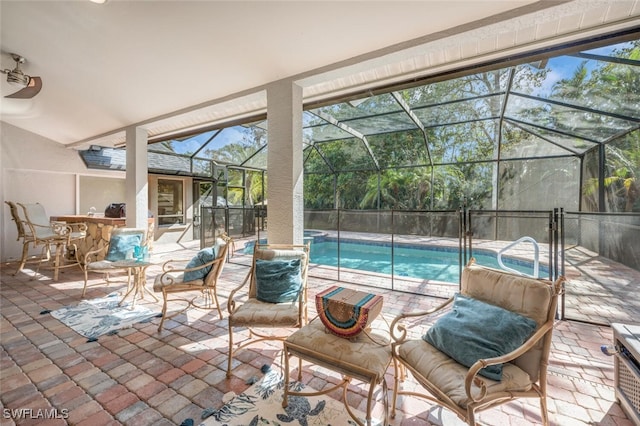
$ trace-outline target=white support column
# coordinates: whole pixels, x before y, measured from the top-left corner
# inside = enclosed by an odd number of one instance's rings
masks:
[[[303,176],[302,125],[302,88],[291,81],[284,80],[270,84],[267,88],[268,152],[267,168],[268,180],[267,194],[268,206],[268,242],[284,244],[302,244],[304,231]]]
[[[148,219],[148,168],[147,157],[148,159],[147,146],[148,136],[145,129],[137,127],[131,127],[126,129],[126,181],[125,185],[126,219],[126,226],[129,227],[147,229]]]

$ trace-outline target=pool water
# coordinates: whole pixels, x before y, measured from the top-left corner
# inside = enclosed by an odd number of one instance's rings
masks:
[[[391,257],[392,251],[389,245],[366,243],[347,242],[341,241],[340,246],[340,267],[386,274],[394,274],[398,276],[458,283],[460,271],[458,249],[432,246],[403,247],[396,245],[393,252],[394,263],[392,272]],[[325,240],[312,242],[310,259],[311,263],[338,267],[338,241]],[[474,256],[478,264],[496,268],[500,268],[495,254],[488,251],[474,250]],[[503,257],[503,262],[507,266],[529,275],[533,274],[533,264],[529,262]],[[540,269],[540,275],[544,275],[545,269],[541,264]]]

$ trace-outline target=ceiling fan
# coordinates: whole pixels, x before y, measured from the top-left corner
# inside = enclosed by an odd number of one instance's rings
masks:
[[[16,67],[12,70],[6,69],[0,69],[0,73],[7,74],[7,83],[23,88],[12,94],[4,97],[7,98],[28,99],[33,97],[39,93],[42,87],[42,81],[40,77],[32,77],[24,74],[20,68],[20,64],[26,62],[25,58],[17,54],[11,53],[11,56],[16,63]]]

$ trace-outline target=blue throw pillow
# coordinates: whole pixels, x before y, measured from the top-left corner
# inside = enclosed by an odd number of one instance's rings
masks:
[[[111,237],[107,254],[104,258],[109,261],[116,261],[125,260],[129,252],[133,253],[136,246],[141,246],[143,234],[139,233],[134,233],[130,234],[116,234]]]
[[[271,303],[280,303],[297,301],[302,283],[301,271],[300,267],[301,263],[300,259],[286,260],[263,260],[257,259],[255,268],[256,280],[256,296],[258,300]]]
[[[469,367],[479,359],[491,358],[503,355],[510,352],[523,344],[533,333],[537,327],[536,321],[519,314],[460,294],[456,294],[452,310],[436,321],[424,336],[424,340],[463,365]],[[500,381],[502,377],[502,365],[492,365],[480,370],[479,374],[491,379]]]
[[[186,270],[187,269],[198,267],[211,262],[216,259],[216,247],[201,249],[190,261],[186,266]],[[187,282],[197,280],[201,280],[205,278],[207,274],[211,271],[211,265],[206,267],[192,271],[188,271],[184,273],[183,282]]]

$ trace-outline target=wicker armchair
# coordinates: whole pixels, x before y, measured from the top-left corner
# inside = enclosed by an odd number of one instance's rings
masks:
[[[284,341],[288,335],[283,333],[264,333],[257,330],[269,328],[273,329],[300,328],[305,325],[308,319],[307,308],[307,275],[309,260],[309,245],[282,245],[256,244],[254,251],[252,265],[243,283],[231,292],[228,301],[229,344],[227,377],[231,377],[232,361],[237,351],[251,344],[267,340],[277,340]],[[249,332],[248,338],[234,349],[234,331],[240,328],[246,328]],[[297,287],[293,290],[288,285],[294,281]],[[295,280],[289,281],[295,275]],[[284,268],[276,272],[279,267]]]
[[[110,285],[110,274],[118,272],[127,274],[127,289],[131,288],[131,278],[132,272],[131,265],[123,264],[121,261],[132,257],[136,247],[146,247],[147,241],[147,230],[135,228],[113,228],[109,237],[108,244],[98,249],[89,251],[85,254],[82,264],[84,275],[84,284],[81,297],[84,298],[87,287],[105,284]],[[96,284],[88,285],[88,277],[90,272],[104,274],[105,281]]]
[[[539,398],[542,424],[548,425],[546,397],[546,374],[558,297],[564,281],[562,277],[555,282],[521,276],[475,265],[473,259],[463,270],[461,292],[430,311],[400,314],[391,324],[393,357],[397,364],[392,409],[393,417],[399,395],[423,397],[449,409],[470,425],[476,425],[475,413],[520,398]],[[441,316],[422,338],[408,338],[407,322],[418,324],[429,316],[442,315],[446,307],[455,312],[447,317]],[[407,369],[413,377],[428,393],[404,391],[399,388]],[[505,353],[478,357],[477,349],[494,347],[483,334],[496,334],[494,341],[503,346]],[[477,319],[463,326],[464,318]],[[505,332],[498,331],[502,322]],[[527,329],[526,333],[513,332]]]
[[[158,327],[158,331],[162,330],[165,320],[173,317],[192,307],[200,309],[216,309],[220,318],[223,318],[217,295],[217,284],[227,259],[230,248],[233,244],[233,240],[225,235],[220,235],[217,240],[210,258],[201,259],[208,252],[202,251],[188,263],[184,261],[170,260],[163,264],[163,272],[156,276],[153,288],[155,292],[161,292],[163,297],[162,318]],[[187,303],[184,308],[167,316],[168,301],[179,301]],[[185,294],[190,296],[172,297],[172,296]]]

